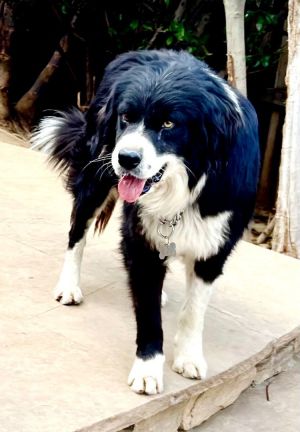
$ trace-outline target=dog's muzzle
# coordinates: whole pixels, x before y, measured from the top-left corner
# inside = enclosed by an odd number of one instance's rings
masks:
[[[125,201],[131,203],[136,202],[139,197],[144,194],[148,192],[154,184],[158,183],[161,179],[163,175],[166,168],[165,164],[155,175],[150,178],[146,179],[141,179],[129,173],[122,176],[119,181],[118,186],[118,191],[121,198]]]

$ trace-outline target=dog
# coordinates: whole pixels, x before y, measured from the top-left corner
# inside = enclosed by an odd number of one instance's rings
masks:
[[[107,65],[97,92],[86,114],[75,108],[42,119],[32,135],[33,147],[49,154],[50,162],[64,175],[66,188],[72,194],[73,202],[69,240],[62,271],[55,292],[55,298],[65,305],[78,304],[83,300],[79,284],[81,263],[87,230],[93,221],[100,233],[105,227],[119,198],[123,201],[123,208],[121,249],[126,270],[137,324],[136,356],[127,382],[133,391],[152,395],[163,391],[163,369],[164,363],[161,306],[164,295],[162,288],[169,261],[175,256],[182,258],[186,267],[186,297],[179,316],[175,342],[173,370],[187,378],[205,379],[207,366],[203,352],[202,339],[205,312],[216,280],[222,273],[225,262],[242,235],[253,215],[260,165],[260,158],[257,115],[251,103],[203,62],[184,51],[162,49],[133,51],[121,54]]]

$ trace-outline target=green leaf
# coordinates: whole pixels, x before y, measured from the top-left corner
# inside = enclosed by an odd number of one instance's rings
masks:
[[[109,37],[110,35],[111,37],[116,36],[117,32],[116,30],[111,27],[109,27],[108,30]]]
[[[278,15],[272,14],[266,14],[266,15],[265,19],[268,24],[273,25],[278,23]]]
[[[132,21],[129,25],[129,26],[132,30],[136,30],[138,28],[139,24],[138,19],[137,21],[136,19]]]
[[[153,31],[153,27],[152,26],[147,24],[143,24],[142,27],[143,30],[149,31]]]
[[[270,59],[271,57],[270,55],[266,55],[262,57],[261,62],[262,66],[264,67],[268,67],[270,63]]]
[[[170,3],[170,0],[164,0],[164,2],[167,8],[168,6],[169,8]]]
[[[264,26],[265,22],[265,20],[263,16],[259,16],[256,23],[256,29],[260,32],[261,32]]]
[[[182,23],[178,23],[176,31],[176,36],[179,41],[181,41],[185,40],[185,38],[186,32],[183,24]]]
[[[67,15],[68,13],[68,5],[65,3],[64,2],[61,6],[61,11],[63,15]]]
[[[174,39],[172,35],[170,35],[166,40],[166,45],[169,46],[173,43]]]

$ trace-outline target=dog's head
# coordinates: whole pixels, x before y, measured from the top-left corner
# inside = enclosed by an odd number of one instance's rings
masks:
[[[182,55],[168,61],[162,60],[133,66],[118,75],[112,88],[106,106],[106,111],[101,113],[102,119],[113,134],[114,147],[112,151],[112,166],[119,179],[118,189],[120,195],[125,201],[146,203],[151,199],[151,208],[155,211],[161,208],[162,200],[167,199],[171,214],[180,209],[180,203],[184,207],[198,192],[208,169],[216,160],[225,160],[226,142],[231,117],[235,118],[239,117],[238,97],[232,92],[231,96],[226,89],[225,84],[202,63],[187,55]],[[172,204],[172,197],[175,193],[177,202]],[[201,179],[200,185],[193,195],[193,191]]]

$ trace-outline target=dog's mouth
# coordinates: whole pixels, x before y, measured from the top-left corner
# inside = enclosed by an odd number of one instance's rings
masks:
[[[144,194],[148,192],[154,184],[158,183],[161,179],[166,169],[166,165],[164,165],[155,175],[150,178],[146,179],[141,179],[130,174],[126,174],[119,179],[118,187],[118,191],[121,198],[125,201],[131,203],[136,202],[139,197]]]

